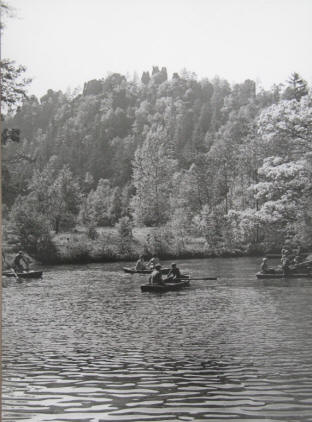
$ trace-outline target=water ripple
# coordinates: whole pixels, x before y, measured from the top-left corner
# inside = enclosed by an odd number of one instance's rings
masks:
[[[3,291],[3,421],[55,422],[70,421],[92,422],[107,421],[235,421],[312,421],[312,356],[312,305],[310,280],[262,282],[254,278],[257,259],[187,260],[181,269],[195,275],[206,274],[220,274],[217,286],[211,289],[205,281],[194,282],[188,291],[173,292],[163,295],[141,294],[139,287],[144,278],[119,273],[120,264],[92,265],[84,267],[55,267],[46,272],[42,280],[18,284],[10,283]]]

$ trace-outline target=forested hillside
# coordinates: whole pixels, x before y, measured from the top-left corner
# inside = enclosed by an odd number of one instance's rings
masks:
[[[161,250],[175,250],[176,257],[188,250],[190,239],[204,238],[203,248],[207,254],[246,253],[274,250],[287,241],[310,248],[312,238],[312,97],[307,84],[295,72],[289,79],[267,91],[257,90],[255,82],[250,80],[233,85],[219,78],[198,80],[194,74],[185,71],[168,78],[166,68],[154,67],[151,73],[144,72],[140,80],[130,80],[119,74],[112,74],[103,79],[86,82],[81,94],[49,90],[40,100],[31,96],[14,112],[6,116],[5,127],[20,130],[20,142],[7,142],[3,145],[2,186],[4,219],[7,230],[17,236],[22,247],[36,255],[51,247],[51,239],[55,234],[69,231],[77,227],[85,227],[90,239],[98,237],[98,227],[117,227],[122,240],[122,248],[130,248],[133,227],[159,227],[159,231],[152,228],[154,249],[157,241]]]

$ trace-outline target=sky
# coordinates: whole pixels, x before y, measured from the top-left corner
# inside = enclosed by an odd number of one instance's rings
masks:
[[[312,80],[312,0],[23,0],[7,0],[8,4],[15,9],[15,16],[6,20],[1,45],[3,58],[9,58],[27,67],[27,76],[34,79],[27,93],[41,97],[49,89],[66,91],[78,87],[82,88],[85,82],[105,77],[112,72],[123,73],[131,79],[136,71],[140,78],[142,71],[151,71],[152,66],[167,67],[169,75],[184,69],[196,73],[198,77],[211,79],[218,75],[232,83],[239,83],[247,79],[254,79],[259,87],[269,89],[272,85],[285,82],[292,72],[297,72],[311,84]]]

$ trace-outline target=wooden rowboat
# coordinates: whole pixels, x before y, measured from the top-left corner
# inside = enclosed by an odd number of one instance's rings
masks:
[[[151,274],[153,270],[151,269],[141,270],[137,270],[134,268],[125,267],[123,268],[124,272],[132,274]],[[170,268],[162,268],[161,271],[162,274],[168,274],[170,270]]]
[[[16,277],[17,274],[18,278],[41,278],[43,273],[43,271],[33,271],[18,273],[15,274],[10,271],[6,271],[2,273],[2,276],[11,277]]]
[[[281,272],[269,273],[265,273],[258,272],[256,275],[257,279],[272,279],[291,278],[312,278],[312,274],[310,273],[290,273],[285,275]]]
[[[144,292],[151,292],[162,293],[170,291],[177,291],[190,286],[190,281],[186,279],[185,280],[177,282],[169,282],[164,285],[154,285],[150,284],[144,285],[141,286],[141,291]]]

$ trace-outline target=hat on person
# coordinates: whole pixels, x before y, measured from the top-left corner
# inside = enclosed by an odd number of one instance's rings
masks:
[[[267,258],[265,257],[264,256],[263,261],[267,261]]]
[[[171,266],[174,267],[177,265],[174,263],[172,263]]]

